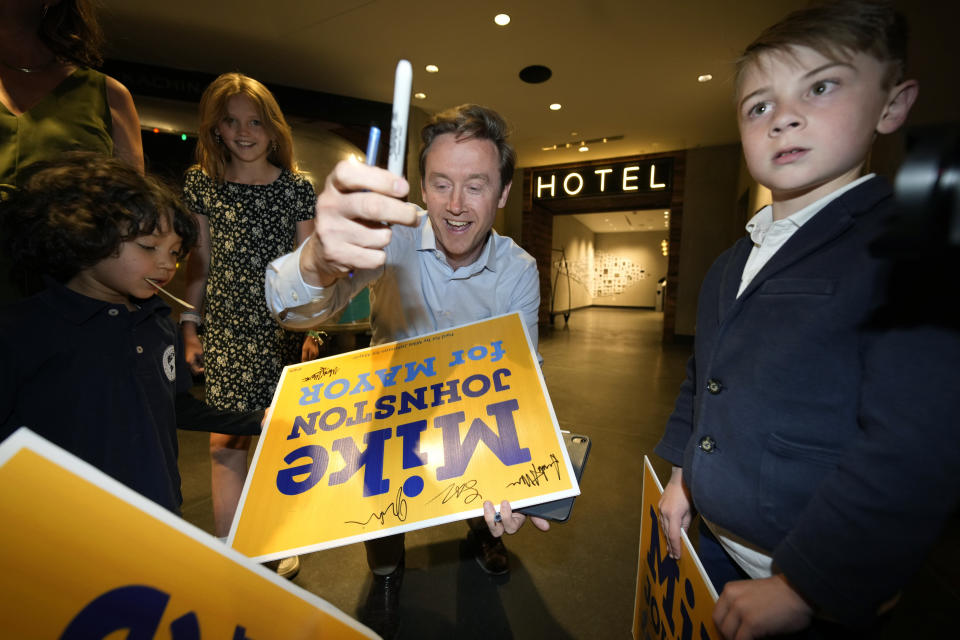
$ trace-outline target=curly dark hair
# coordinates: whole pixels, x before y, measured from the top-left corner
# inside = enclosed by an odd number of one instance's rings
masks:
[[[12,260],[14,278],[30,273],[48,275],[64,283],[80,271],[118,253],[121,243],[160,229],[172,229],[181,239],[180,257],[184,258],[196,243],[198,232],[196,220],[172,189],[154,177],[141,174],[120,160],[95,153],[77,152],[64,155],[58,160],[36,164],[27,174],[21,187],[12,191],[0,204],[0,236],[4,251]]]

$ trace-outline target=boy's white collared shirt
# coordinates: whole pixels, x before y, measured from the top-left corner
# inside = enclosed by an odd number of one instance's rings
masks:
[[[829,203],[847,191],[876,175],[871,173],[864,176],[833,192],[782,220],[773,221],[772,205],[765,206],[750,219],[745,228],[753,242],[753,247],[745,265],[737,297],[741,295],[756,275],[775,254],[801,226],[811,219]]]

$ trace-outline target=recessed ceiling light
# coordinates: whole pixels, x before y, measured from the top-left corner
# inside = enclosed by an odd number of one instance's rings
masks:
[[[579,132],[575,131],[574,131],[570,133],[571,138],[572,137],[579,137]]]
[[[427,97],[425,93],[421,92],[418,92],[414,94],[414,98],[422,100],[426,98]]]
[[[500,26],[505,26],[510,23],[511,19],[509,15],[500,13],[502,14],[497,14],[494,18],[495,23]]]
[[[425,70],[429,73],[437,73],[439,70],[438,66],[437,66],[433,64],[429,64],[425,66]]]
[[[703,83],[708,82],[713,79],[713,78],[712,74],[703,74],[698,76],[697,80],[699,81],[697,82]]]
[[[557,111],[561,109],[562,105],[559,103],[553,103],[549,105],[549,109],[552,110]]]

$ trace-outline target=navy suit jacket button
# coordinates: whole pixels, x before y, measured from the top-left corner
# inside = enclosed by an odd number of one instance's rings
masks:
[[[716,442],[712,437],[708,436],[704,436],[700,441],[698,446],[703,452],[708,453],[713,453],[716,449]]]
[[[712,378],[707,381],[706,389],[707,387],[708,392],[714,395],[719,394],[723,388],[723,386],[720,381]]]

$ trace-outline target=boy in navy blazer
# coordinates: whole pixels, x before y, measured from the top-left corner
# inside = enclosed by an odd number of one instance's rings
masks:
[[[900,128],[918,94],[917,82],[903,79],[906,38],[905,21],[886,4],[849,1],[800,10],[768,29],[746,49],[737,66],[737,115],[746,162],[754,179],[771,190],[772,202],[747,223],[748,235],[719,257],[705,277],[699,297],[695,350],[672,415],[655,452],[675,465],[659,506],[671,554],[680,557],[680,529],[687,529],[695,512],[701,513],[700,556],[720,595],[713,617],[724,637],[741,639],[796,632],[809,638],[870,636],[958,503],[958,475],[951,469],[960,452],[955,431],[960,393],[960,330],[921,322],[893,327],[877,321],[887,301],[891,263],[871,254],[869,245],[882,231],[895,206],[891,187],[883,178],[863,174],[873,139]]]

